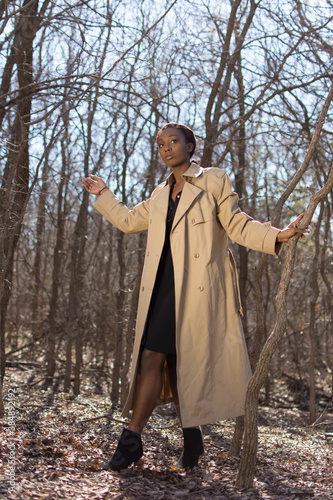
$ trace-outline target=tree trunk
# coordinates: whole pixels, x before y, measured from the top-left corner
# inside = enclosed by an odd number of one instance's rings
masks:
[[[117,251],[119,270],[118,290],[116,294],[116,317],[115,342],[114,360],[113,367],[112,380],[111,399],[112,405],[116,405],[119,400],[119,387],[123,353],[123,337],[125,317],[124,313],[125,295],[125,256],[124,233],[118,231],[117,238]]]
[[[45,157],[42,178],[42,183],[38,206],[36,236],[35,257],[33,267],[33,286],[31,306],[32,322],[32,330],[33,338],[38,338],[40,318],[39,312],[40,300],[40,287],[42,280],[41,276],[42,254],[42,246],[45,223],[45,207],[48,189],[48,178],[50,169],[50,165],[48,159],[48,152]]]
[[[236,422],[235,426],[231,445],[228,454],[229,457],[236,457],[240,455],[243,437],[244,431],[244,417],[243,415],[236,418]]]
[[[87,191],[83,188],[83,198],[75,228],[71,263],[69,305],[69,313],[67,335],[65,390],[69,390],[71,371],[71,359],[72,341],[74,338],[75,346],[74,390],[75,395],[80,394],[80,389],[82,358],[82,339],[84,331],[83,311],[81,309],[85,303],[84,291],[85,265],[85,255],[87,232],[89,195]],[[86,149],[84,155],[84,176],[88,178],[93,138],[93,126],[98,103],[99,91],[99,81],[91,91],[89,98],[88,119],[86,137]],[[98,75],[102,74],[103,67],[108,47],[111,27],[109,26],[102,56],[98,68]],[[102,146],[100,156],[100,161],[104,155]]]
[[[325,232],[324,243],[322,247],[320,263],[320,273],[327,290],[326,295],[327,308],[329,312],[330,317],[330,321],[328,325],[327,344],[326,350],[327,352],[327,361],[331,371],[332,376],[331,397],[333,402],[333,297],[331,284],[327,274],[328,263],[326,260],[325,255],[327,248],[327,244],[330,231],[331,221],[331,210],[329,201],[327,199],[327,211],[325,225]]]
[[[310,311],[309,330],[310,352],[308,368],[309,372],[309,386],[310,390],[309,399],[309,421],[310,425],[316,421],[316,399],[315,376],[316,346],[316,305],[319,294],[318,279],[318,265],[320,249],[320,244],[319,239],[322,220],[324,207],[323,201],[321,204],[320,212],[316,226],[315,233],[315,253],[312,261],[311,272],[311,284],[312,294],[310,302]]]
[[[74,386],[74,393],[79,395],[80,387],[80,372],[82,361],[82,333],[78,326],[80,324],[79,317],[81,313],[79,306],[83,307],[84,302],[83,298],[84,274],[84,262],[87,228],[89,194],[85,189],[83,192],[83,199],[75,227],[73,238],[72,254],[70,270],[70,283],[68,312],[66,352],[66,361],[64,389],[67,393],[71,384],[72,358],[72,348],[74,342],[76,350],[76,360]]]
[[[82,312],[79,308],[84,307],[85,302],[84,295],[84,274],[85,264],[84,266],[87,227],[89,196],[88,192],[84,190],[83,195],[83,199],[74,235],[75,244],[73,250],[73,256],[72,261],[74,274],[71,273],[71,283],[70,296],[73,295],[73,299],[72,303],[73,309],[70,309],[68,324],[73,326],[77,325],[76,331],[68,331],[70,338],[74,334],[76,352],[75,357],[76,361],[74,375],[74,394],[79,394],[80,390],[80,375],[82,363],[82,338],[83,334],[82,321]]]
[[[138,261],[134,289],[132,293],[130,308],[130,311],[126,336],[125,357],[120,376],[121,380],[121,404],[124,405],[127,395],[127,377],[131,360],[131,355],[133,348],[133,341],[134,335],[138,301],[139,297],[141,277],[143,266],[145,247],[144,242],[146,237],[144,233],[139,234]]]
[[[57,335],[58,301],[59,290],[62,276],[63,253],[65,238],[66,200],[66,187],[69,180],[69,167],[66,149],[66,145],[68,138],[68,132],[69,114],[64,101],[63,108],[64,134],[61,141],[62,165],[60,175],[60,181],[58,189],[57,204],[56,235],[56,239],[53,257],[52,282],[51,294],[49,306],[48,322],[49,326],[46,339],[46,352],[45,356],[46,374],[45,388],[51,385],[54,377],[56,367],[55,354]]]
[[[95,356],[97,365],[100,365],[102,370],[105,370],[107,365],[110,348],[109,338],[113,336],[109,334],[113,327],[112,315],[110,311],[111,304],[110,297],[111,292],[110,288],[111,272],[113,260],[113,249],[112,245],[113,241],[113,226],[110,224],[104,225],[102,216],[100,216],[100,222],[97,236],[96,245],[98,245],[100,241],[100,237],[103,231],[105,238],[108,242],[108,254],[104,256],[105,260],[100,258],[97,263],[99,272],[98,275],[102,278],[97,280],[98,292],[98,304],[100,305],[97,311],[96,318],[96,324],[97,336]],[[100,356],[103,360],[99,363]]]
[[[3,387],[1,379],[0,380],[0,419],[2,419],[4,417],[5,413],[5,409],[3,395]]]
[[[0,334],[1,380],[5,374],[5,325],[7,308],[11,293],[11,285],[13,274],[14,253],[20,236],[23,216],[28,198],[29,186],[29,127],[32,96],[27,90],[33,83],[33,72],[32,68],[33,52],[33,42],[36,31],[35,23],[38,18],[38,1],[25,0],[24,5],[28,7],[19,17],[16,34],[14,38],[11,55],[4,70],[0,98],[4,90],[9,89],[13,66],[17,65],[18,95],[19,95],[15,118],[11,133],[10,143],[11,147],[8,153],[7,163],[4,170],[0,192],[0,266],[2,270],[0,280]]]
[[[243,246],[239,246],[239,282],[241,302],[244,314],[243,321],[243,328],[246,341],[248,341],[247,303],[247,296],[246,291],[248,283],[248,250]],[[238,169],[235,175],[235,190],[241,200],[245,193],[246,150],[245,131],[245,124],[243,124],[239,131],[238,143],[237,144]],[[228,456],[239,456],[241,450],[244,428],[244,416],[236,417],[236,422],[232,441]],[[242,62],[240,53],[235,70],[238,87],[238,94],[239,110],[240,120],[244,116],[245,112],[244,87],[242,71]],[[235,29],[236,42],[238,42],[239,34],[238,26],[236,24]]]

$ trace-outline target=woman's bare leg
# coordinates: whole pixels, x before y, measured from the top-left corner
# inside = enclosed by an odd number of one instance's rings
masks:
[[[155,402],[160,394],[162,387],[162,373],[166,354],[148,350],[144,348],[141,355],[140,366],[140,376],[138,386],[136,393],[131,421],[128,427],[129,430],[141,434],[141,433],[151,414],[155,406]]]
[[[174,403],[180,423],[180,424],[182,428],[182,420],[181,418],[179,402],[177,384],[177,375],[176,366],[177,360],[176,355],[170,354],[169,354],[167,358],[168,370],[170,384],[174,400]]]

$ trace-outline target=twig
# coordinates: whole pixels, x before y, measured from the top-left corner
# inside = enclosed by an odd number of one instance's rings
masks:
[[[80,420],[75,423],[79,424],[84,423],[97,420],[99,419],[106,418],[107,420],[114,421],[119,423],[124,424],[124,421],[111,417],[107,414],[104,414],[99,416],[90,418],[88,419]]]
[[[331,397],[329,401],[321,413],[316,420],[316,421],[309,425],[304,427],[305,429],[308,428],[312,428],[318,425],[322,425],[325,424],[325,422],[320,422],[319,421],[322,417],[325,412],[331,403],[332,402],[332,398]],[[327,423],[332,424],[332,422],[326,422]]]
[[[16,367],[20,365],[25,366],[31,366],[37,368],[43,369],[43,368],[39,363],[33,362],[14,361],[9,361],[11,360],[7,361],[6,362],[6,366],[12,367]]]
[[[31,346],[31,345],[35,345],[36,341],[40,340],[45,334],[44,332],[37,338],[36,338],[32,341],[30,341],[22,346],[7,353],[6,352],[6,357],[7,357],[18,352],[23,350]]]

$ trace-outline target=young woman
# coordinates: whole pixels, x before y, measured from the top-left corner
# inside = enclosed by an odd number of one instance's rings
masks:
[[[297,228],[302,215],[282,230],[254,220],[238,208],[238,195],[232,191],[230,179],[222,169],[204,168],[191,159],[195,151],[196,141],[193,131],[185,125],[169,122],[156,135],[157,144],[162,161],[173,170],[169,177],[155,189],[149,199],[140,203],[130,210],[109,190],[101,178],[94,176],[82,180],[86,190],[99,196],[94,206],[108,220],[125,233],[139,233],[148,229],[147,246],[139,299],[129,394],[123,412],[124,417],[133,409],[129,426],[123,432],[114,455],[104,468],[120,471],[139,460],[143,453],[141,433],[156,404],[174,401],[183,431],[184,448],[178,464],[179,468],[193,468],[204,451],[200,426],[243,414],[246,391],[251,374],[241,320],[241,309],[235,263],[228,247],[228,238],[251,249],[274,255],[278,254],[282,243],[297,233],[305,233],[309,230]]]

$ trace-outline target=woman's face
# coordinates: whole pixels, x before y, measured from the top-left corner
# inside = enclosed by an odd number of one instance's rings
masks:
[[[172,168],[183,166],[189,166],[190,162],[190,158],[189,154],[193,149],[193,143],[186,143],[184,135],[181,130],[176,128],[171,127],[166,129],[157,137],[157,143],[160,155],[164,163],[168,166]]]

